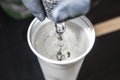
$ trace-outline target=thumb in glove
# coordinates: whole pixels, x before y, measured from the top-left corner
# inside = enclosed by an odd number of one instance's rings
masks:
[[[22,0],[22,1],[27,8],[32,12],[32,14],[40,20],[42,20],[40,21],[44,20],[46,15],[45,14],[45,13],[42,2],[41,0]]]

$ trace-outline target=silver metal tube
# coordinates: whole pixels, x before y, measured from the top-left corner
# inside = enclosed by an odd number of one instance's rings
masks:
[[[51,13],[52,9],[56,6],[59,0],[42,0],[43,2],[44,7],[46,12],[47,17],[50,19],[53,19],[51,17]]]

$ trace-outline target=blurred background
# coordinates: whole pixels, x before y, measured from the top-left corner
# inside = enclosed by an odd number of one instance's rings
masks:
[[[44,80],[43,75],[39,66],[39,64],[35,55],[33,54],[28,45],[26,37],[27,30],[30,23],[34,18],[31,14],[24,6],[19,0],[13,0],[12,4],[10,0],[5,0],[0,2],[0,80]],[[89,54],[87,55],[82,67],[78,76],[78,80],[120,80],[120,30],[117,30],[117,31],[104,35],[97,37],[93,48]],[[99,0],[87,15],[87,16],[91,21],[94,25],[111,19],[120,16],[120,0]]]

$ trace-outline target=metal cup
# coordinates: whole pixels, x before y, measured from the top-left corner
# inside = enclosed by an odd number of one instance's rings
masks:
[[[42,38],[41,36],[40,35],[43,33],[38,34],[39,30],[41,30],[44,32],[47,30],[47,32],[48,34],[49,36],[49,31],[54,31],[54,26],[50,25],[50,24],[54,23],[53,24],[55,23],[48,19],[47,18],[43,21],[42,22],[40,21],[36,18],[34,19],[30,25],[27,33],[27,37],[28,43],[30,47],[33,52],[37,57],[43,73],[45,78],[45,80],[76,80],[77,78],[77,76],[82,65],[84,59],[87,54],[88,54],[92,47],[94,43],[95,39],[95,34],[94,29],[91,23],[85,16],[81,16],[81,17],[76,18],[66,22],[66,24],[68,24],[66,28],[66,30],[64,34],[66,39],[70,37],[73,39],[74,39],[74,37],[73,37],[74,35],[78,37],[75,37],[77,39],[79,39],[78,42],[85,41],[83,44],[83,42],[79,44],[80,43],[78,43],[81,47],[80,46],[80,50],[82,50],[82,53],[78,53],[77,57],[71,58],[67,60],[59,61],[45,56],[43,56],[48,54],[44,53],[43,55],[42,49],[39,51],[38,52],[38,48],[43,48],[44,50],[44,45],[41,47],[37,47],[34,45],[38,44],[34,42],[36,41],[35,39],[36,37],[34,36],[38,35],[43,39],[47,34],[46,35],[45,33]],[[68,31],[70,28],[70,33],[76,33],[72,36],[66,32]],[[49,25],[48,30],[47,27],[46,30],[42,30],[44,28],[45,28],[48,23]],[[80,34],[86,34],[87,36],[85,37],[83,36]],[[55,46],[51,46],[51,51],[54,47]],[[81,30],[82,28],[83,32],[81,33],[80,29]],[[44,43],[42,42],[40,42],[39,45]],[[69,27],[69,24],[73,25]],[[84,40],[83,41],[83,37],[86,39]],[[87,47],[85,47],[83,46],[87,45]],[[72,53],[71,52],[71,57],[72,57]],[[50,46],[49,44],[46,46]],[[75,42],[74,42],[72,43],[77,43]],[[52,54],[51,52],[50,56]],[[75,32],[78,31],[77,33]],[[54,42],[53,40],[52,42]],[[69,42],[69,39],[68,40]],[[79,50],[79,47],[78,48]],[[72,49],[71,50],[72,52]]]

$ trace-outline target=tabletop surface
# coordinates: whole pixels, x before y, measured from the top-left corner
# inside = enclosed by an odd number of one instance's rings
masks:
[[[26,39],[26,35],[28,27],[33,18],[34,17],[22,20],[15,20],[5,14],[1,8],[0,10],[0,80],[44,80],[42,72],[36,57],[32,52],[29,47]],[[91,51],[86,57],[78,76],[78,80],[120,80],[120,31],[117,31],[112,33],[98,37],[96,37],[96,40],[94,45]],[[88,16],[91,20],[94,23],[96,23],[100,21],[96,19],[100,19],[100,17],[93,16],[91,12]],[[116,15],[112,16],[112,17],[117,16],[118,16],[118,12]],[[109,16],[105,19],[111,18],[111,16],[109,18]],[[93,14],[95,14],[94,12],[93,10]],[[102,21],[103,19],[99,20]]]

